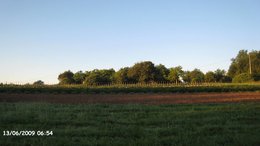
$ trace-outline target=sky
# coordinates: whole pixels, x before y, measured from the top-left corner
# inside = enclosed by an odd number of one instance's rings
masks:
[[[53,84],[58,82],[57,78],[59,74],[67,70],[75,72],[80,70],[84,71],[89,70],[114,68],[116,71],[122,67],[131,66],[140,61],[152,61],[155,65],[162,64],[169,68],[181,65],[184,70],[192,70],[198,68],[205,72],[218,69],[218,68],[227,70],[231,62],[230,59],[235,57],[240,49],[252,50],[260,50],[260,0],[0,0],[0,82],[5,83],[31,83],[37,80],[42,80],[46,83]]]

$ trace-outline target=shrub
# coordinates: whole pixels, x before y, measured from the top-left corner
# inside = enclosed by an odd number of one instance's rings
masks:
[[[239,83],[252,82],[253,80],[252,76],[250,74],[246,73],[241,73],[243,74],[240,74],[234,77],[232,81],[234,83]]]
[[[253,74],[252,76],[255,82],[256,81],[260,81],[260,74]]]
[[[44,82],[40,80],[36,81],[32,84],[35,85],[39,85],[37,86],[41,85],[44,85]]]

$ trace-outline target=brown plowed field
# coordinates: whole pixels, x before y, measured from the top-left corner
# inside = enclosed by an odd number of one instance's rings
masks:
[[[6,94],[0,93],[0,102],[41,102],[54,103],[77,104],[86,104],[98,103],[121,104],[135,103],[140,104],[174,104],[207,103],[215,103],[246,102],[250,102],[254,101],[259,102],[260,100],[260,92],[243,92],[239,93],[175,93],[169,94],[171,93],[159,94]]]

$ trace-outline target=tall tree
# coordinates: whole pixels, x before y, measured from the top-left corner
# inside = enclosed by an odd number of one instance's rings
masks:
[[[218,69],[213,73],[215,74],[215,78],[216,82],[224,82],[225,77],[226,75],[226,71],[224,70]]]
[[[169,81],[174,82],[176,83],[181,82],[182,77],[183,79],[184,72],[185,71],[183,71],[181,66],[177,66],[177,67],[170,68],[170,72],[168,76]]]
[[[153,63],[149,61],[145,61],[145,62],[136,63],[133,67],[130,68],[128,72],[128,76],[132,79],[137,82],[144,83],[151,82],[155,81],[155,74],[156,70],[154,65]]]
[[[255,51],[249,52],[246,50],[240,50],[237,56],[231,60],[232,62],[229,68],[228,72],[228,76],[232,77],[233,78],[240,75],[241,74],[247,73],[248,74],[254,78],[254,80],[260,80],[260,51]],[[251,64],[251,68],[250,66]]]
[[[92,71],[87,75],[86,76],[85,81],[84,79],[84,84],[88,85],[92,85],[90,86],[95,85],[99,85],[97,84],[101,81],[100,77],[101,78],[100,72],[98,70],[94,70]]]
[[[252,71],[252,76],[255,81],[259,81],[260,79],[260,51],[252,51],[250,54],[251,63]]]
[[[191,79],[191,82],[196,83],[204,82],[204,73],[198,69],[193,69],[195,70],[191,71],[190,75]]]
[[[81,71],[76,72],[73,76],[73,78],[76,84],[82,84],[85,79],[86,75],[87,74],[85,74]]]
[[[169,69],[167,69],[164,65],[160,64],[156,66],[155,67],[156,71],[155,74],[155,78],[156,82],[164,82],[168,81]]]
[[[114,77],[114,81],[117,83],[126,83],[130,81],[127,75],[129,68],[127,67],[123,68],[120,69],[120,70],[115,73]]]
[[[228,71],[228,75],[233,78],[237,75],[238,75],[242,73],[249,73],[249,60],[248,51],[246,50],[240,50],[237,56],[235,57],[237,58],[232,58],[231,60],[232,62],[230,66]]]
[[[115,70],[113,69],[102,69],[104,70],[99,70],[101,77],[100,78],[100,82],[104,84],[107,84],[112,82],[113,81],[114,73],[115,75]]]
[[[100,70],[96,69],[90,72],[87,72],[86,77],[84,83],[84,84],[91,85],[96,85],[107,84],[112,83],[113,77],[115,72],[114,69],[104,69]]]
[[[68,71],[66,71],[58,76],[59,84],[74,84],[75,82],[73,78],[74,75],[73,72],[72,73],[69,69]]]
[[[184,71],[183,76],[184,77],[182,77],[184,82],[189,83],[190,83],[192,79],[191,78],[191,72],[189,71]]]
[[[206,73],[205,76],[205,82],[216,82],[215,75],[215,73],[211,71],[210,71]]]

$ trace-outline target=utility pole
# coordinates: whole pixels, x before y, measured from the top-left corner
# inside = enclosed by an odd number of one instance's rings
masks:
[[[248,55],[249,55],[249,72],[251,76],[252,73],[252,69],[251,62],[250,51]]]

